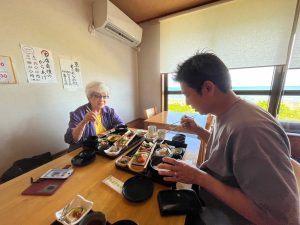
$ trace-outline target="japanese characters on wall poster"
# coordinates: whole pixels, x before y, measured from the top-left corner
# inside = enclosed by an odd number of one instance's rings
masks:
[[[21,48],[24,62],[27,75],[28,82],[31,83],[49,83],[56,82],[56,78],[55,73],[53,59],[51,51],[45,49],[34,47],[29,46],[21,44]]]
[[[61,58],[60,60],[61,72],[63,84],[63,87],[67,89],[74,90],[79,89],[77,88],[81,87],[82,82],[81,77],[81,71],[80,64],[78,60],[74,59]]]
[[[12,84],[16,83],[16,79],[13,68],[12,62],[10,57],[8,56],[0,56],[0,83],[3,84]]]

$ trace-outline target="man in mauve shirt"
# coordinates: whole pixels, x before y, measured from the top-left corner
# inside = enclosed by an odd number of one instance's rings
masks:
[[[295,175],[292,168],[290,146],[287,136],[281,126],[270,114],[259,107],[240,99],[231,89],[231,82],[228,69],[225,65],[216,55],[209,53],[200,53],[190,58],[180,65],[175,79],[180,82],[183,93],[186,97],[186,102],[201,114],[206,114],[210,113],[216,116],[215,123],[212,131],[210,132],[198,126],[191,117],[183,117],[181,122],[184,127],[193,131],[207,144],[206,160],[199,168],[187,164],[182,161],[164,157],[165,164],[161,164],[160,167],[169,171],[159,171],[166,181],[172,181],[198,185],[199,195],[205,205],[198,221],[192,218],[188,218],[188,224],[201,224],[201,220],[208,224],[235,224],[240,225],[247,224],[278,225],[299,224],[299,199]]]

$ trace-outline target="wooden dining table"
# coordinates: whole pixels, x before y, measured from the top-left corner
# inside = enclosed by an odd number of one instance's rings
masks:
[[[181,119],[184,115],[186,115],[190,117],[193,117],[197,124],[202,127],[205,127],[207,115],[200,115],[199,113],[189,112],[177,112],[167,111],[163,111],[149,118],[144,121],[145,127],[146,130],[149,125],[155,125],[157,128],[171,130],[176,130],[177,132],[192,133],[192,132],[187,129],[183,128],[180,123]]]
[[[48,163],[22,175],[5,183],[0,185],[0,224],[11,225],[48,225],[55,221],[55,212],[61,209],[69,203],[78,194],[94,203],[92,210],[104,213],[110,224],[123,219],[129,219],[134,221],[140,225],[148,225],[152,224],[163,225],[165,224],[180,225],[184,224],[185,219],[184,215],[164,217],[160,215],[157,197],[158,191],[170,188],[154,182],[154,188],[153,195],[145,201],[137,203],[128,201],[120,194],[102,182],[106,178],[110,175],[124,182],[135,175],[132,174],[115,167],[115,160],[96,155],[96,160],[92,163],[83,167],[74,167],[74,172],[52,196],[33,196],[20,194],[31,184],[30,178],[37,179],[50,169],[58,168],[62,168],[71,163],[71,159],[83,150],[80,148],[64,155]],[[197,157],[200,141],[196,138],[190,136],[185,140],[188,145],[184,159],[190,160],[195,164]],[[171,132],[167,134],[170,139],[173,134]]]

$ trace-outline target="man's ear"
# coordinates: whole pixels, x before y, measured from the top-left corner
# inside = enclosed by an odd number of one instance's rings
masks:
[[[203,84],[202,89],[202,93],[208,95],[213,96],[215,92],[216,88],[216,86],[213,82],[209,81],[205,81]]]

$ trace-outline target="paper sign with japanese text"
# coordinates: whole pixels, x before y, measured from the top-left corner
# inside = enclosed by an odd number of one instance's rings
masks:
[[[62,75],[63,87],[67,89],[74,90],[79,89],[77,88],[81,87],[82,82],[81,75],[81,69],[79,61],[75,59],[70,59],[62,58],[60,59],[61,75]]]
[[[21,44],[21,48],[24,62],[28,80],[29,83],[51,83],[56,82],[56,78],[53,59],[51,51],[46,49],[24,45]]]
[[[13,67],[11,59],[9,56],[0,56],[0,83],[5,84],[15,84],[16,82],[16,78],[15,76]]]

